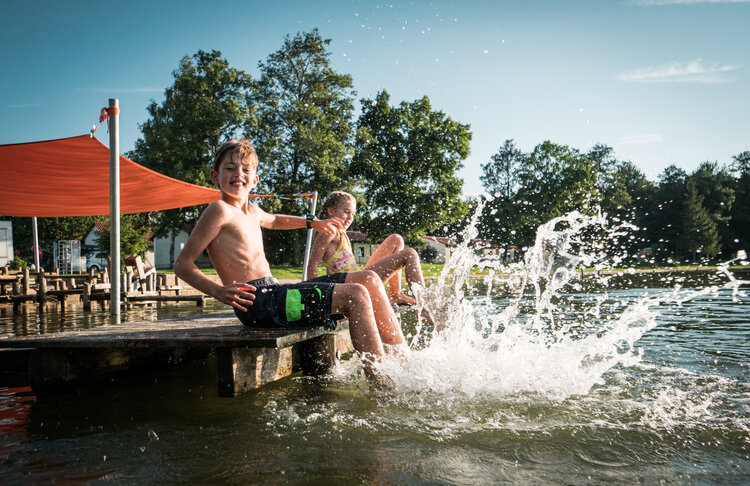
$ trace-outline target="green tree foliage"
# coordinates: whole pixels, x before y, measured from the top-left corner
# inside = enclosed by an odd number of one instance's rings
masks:
[[[750,249],[750,151],[745,151],[733,157],[734,162],[733,167],[737,174],[735,186],[735,203],[732,208],[731,213],[731,223],[730,225],[732,237],[729,248],[735,251],[742,249],[748,252]]]
[[[696,183],[693,179],[687,181],[680,219],[680,232],[677,242],[678,249],[690,254],[695,262],[698,253],[707,258],[715,257],[720,250],[720,243],[716,224],[703,204],[704,200],[703,196],[699,194]]]
[[[348,168],[351,157],[353,98],[355,94],[351,76],[337,73],[330,66],[330,54],[326,48],[331,41],[320,37],[318,30],[286,37],[283,46],[259,64],[260,78],[254,83],[253,102],[257,110],[246,133],[254,141],[260,160],[259,171],[260,179],[259,191],[270,191],[280,193],[293,193],[305,191],[317,191],[323,196],[333,190],[351,189],[352,185],[348,177]],[[302,243],[300,231],[267,234],[267,248],[273,261],[283,262],[291,249],[294,261],[300,261]],[[307,206],[300,206],[296,201],[280,201],[267,200],[265,209],[294,214],[306,213]]]
[[[362,114],[359,119],[354,159],[352,169],[354,175],[359,177],[366,204],[362,211],[364,229],[377,238],[394,232],[401,234],[410,241],[417,242],[424,236],[463,217],[466,211],[465,203],[461,200],[462,180],[456,176],[456,171],[462,167],[463,160],[468,156],[471,137],[469,126],[452,120],[441,111],[433,111],[429,99],[425,97],[410,103],[404,102],[391,107],[389,94],[384,90],[379,93],[374,100],[362,99]]]
[[[525,155],[517,147],[512,139],[505,141],[503,146],[491,157],[490,161],[481,165],[483,173],[480,178],[485,189],[491,196],[484,207],[479,232],[481,238],[490,239],[503,246],[507,252],[508,247],[516,243],[516,234],[520,221],[521,213],[516,206],[518,202],[516,196],[521,184],[518,174],[519,167],[523,164]]]
[[[136,141],[134,150],[126,154],[128,158],[165,175],[196,184],[210,186],[210,164],[217,147],[226,140],[240,134],[251,112],[251,108],[247,101],[251,85],[251,77],[244,72],[231,67],[218,51],[198,51],[195,55],[182,57],[177,69],[173,72],[174,84],[165,90],[165,100],[158,105],[154,100],[148,107],[149,119],[140,126],[142,136]],[[156,213],[157,234],[164,236],[186,223],[195,222],[203,207],[188,207]]]
[[[670,165],[660,175],[658,187],[654,195],[654,200],[647,234],[656,252],[660,258],[677,257],[677,237],[680,232],[679,222],[683,204],[687,174],[683,169]]]
[[[591,161],[597,176],[597,188],[601,194],[605,187],[613,183],[611,177],[614,174],[617,161],[614,156],[614,149],[604,144],[595,144],[586,154],[587,158]]]
[[[127,215],[120,216],[120,262],[124,262],[125,257],[133,255],[144,257],[149,245],[148,239],[151,233],[148,223],[148,216],[145,214],[139,214]],[[104,223],[96,240],[99,251],[107,256],[110,252],[110,219],[107,217],[102,219]]]
[[[607,175],[606,182],[603,191],[601,204],[602,210],[613,223],[624,222],[632,224],[638,228],[632,232],[628,232],[617,243],[633,257],[640,251],[650,246],[647,230],[649,222],[648,218],[651,209],[653,196],[656,188],[634,164],[628,161],[622,161],[611,168],[612,172]]]
[[[718,163],[704,162],[689,176],[689,180],[694,181],[698,192],[704,198],[703,205],[716,226],[722,248],[731,248],[734,237],[730,226],[732,210],[735,199],[735,180],[727,167],[720,167]]]
[[[597,175],[591,160],[574,149],[567,146],[545,141],[535,147],[531,153],[526,155],[518,169],[520,188],[517,193],[517,204],[520,222],[517,232],[519,246],[526,246],[531,244],[538,226],[555,217],[573,210],[591,212],[599,199],[597,188]]]

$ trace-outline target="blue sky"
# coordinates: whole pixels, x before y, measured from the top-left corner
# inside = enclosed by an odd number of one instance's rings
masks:
[[[705,160],[729,163],[732,156],[750,148],[750,0],[444,1],[235,1],[207,2],[185,1],[104,1],[94,2],[4,1],[0,23],[3,74],[0,78],[0,145],[87,134],[110,97],[120,99],[121,152],[132,149],[151,99],[161,102],[180,58],[201,50],[219,49],[232,66],[257,76],[257,64],[281,46],[285,35],[318,28],[323,37],[332,39],[330,50],[334,70],[352,75],[358,98],[372,98],[381,88],[389,91],[393,104],[429,96],[433,106],[457,121],[470,124],[474,139],[462,173],[465,195],[481,192],[481,166],[510,138],[525,152],[547,139],[585,151],[597,142],[612,146],[618,159],[632,161],[653,181],[667,165],[674,164],[690,172]],[[106,130],[102,127],[96,134],[108,144]]]

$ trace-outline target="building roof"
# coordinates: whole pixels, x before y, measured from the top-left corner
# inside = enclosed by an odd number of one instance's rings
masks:
[[[424,239],[430,241],[434,241],[438,243],[448,247],[452,247],[457,245],[457,241],[454,237],[434,236],[425,236]]]
[[[357,231],[347,231],[347,234],[351,242],[365,242],[368,236],[368,233],[365,233]]]

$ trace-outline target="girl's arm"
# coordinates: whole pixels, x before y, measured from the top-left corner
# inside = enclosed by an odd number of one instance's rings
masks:
[[[325,255],[325,251],[338,233],[332,235],[322,234],[317,234],[311,249],[307,271],[306,280],[314,278],[318,276],[318,267]]]

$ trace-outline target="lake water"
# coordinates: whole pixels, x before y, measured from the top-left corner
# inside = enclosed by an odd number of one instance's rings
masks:
[[[386,358],[381,367],[394,379],[394,389],[385,393],[369,389],[356,359],[344,360],[331,376],[320,378],[292,377],[234,399],[217,398],[215,365],[210,359],[117,381],[57,398],[37,402],[28,388],[0,389],[0,484],[29,484],[50,482],[236,484],[738,484],[750,484],[750,287],[737,272],[657,273],[575,278],[575,256],[563,242],[556,250],[540,252],[540,262],[529,261],[467,288],[463,270],[480,262],[459,250],[452,261],[453,278],[444,277],[419,297],[449,326],[440,331],[415,320],[413,310],[402,315],[410,351]]]

